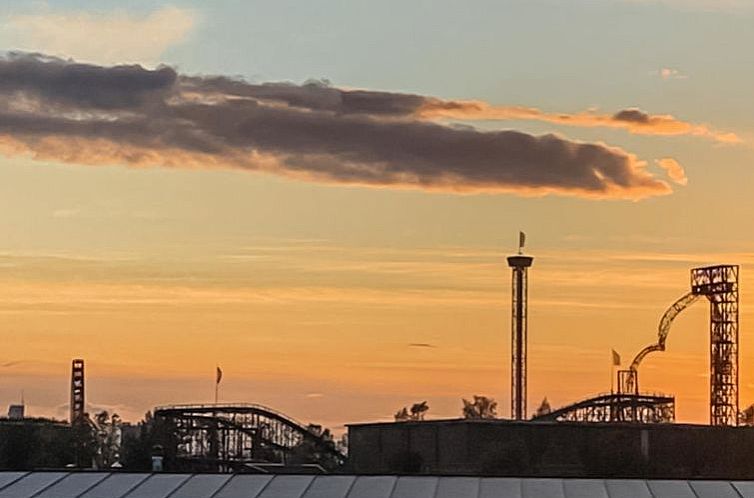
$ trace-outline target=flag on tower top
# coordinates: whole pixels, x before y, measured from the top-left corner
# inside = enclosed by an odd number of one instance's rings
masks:
[[[525,246],[526,239],[526,235],[523,231],[519,231],[519,254],[523,254],[523,250]]]
[[[216,384],[218,384],[221,382],[223,373],[220,367],[218,365],[216,368]]]

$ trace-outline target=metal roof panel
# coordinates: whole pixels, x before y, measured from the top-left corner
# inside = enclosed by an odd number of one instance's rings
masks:
[[[352,476],[317,476],[314,481],[306,492],[303,498],[345,498],[355,482],[356,477]]]
[[[256,498],[262,491],[272,480],[272,476],[266,475],[236,475],[212,498]]]
[[[64,472],[34,472],[28,474],[0,491],[0,498],[29,498],[42,491],[56,482],[65,478],[68,474]]]
[[[76,498],[99,483],[109,476],[109,474],[100,472],[92,473],[72,473],[63,479],[57,482],[40,493],[33,496],[36,498]]]
[[[140,473],[113,473],[81,496],[81,498],[120,498],[150,477],[150,474]]]

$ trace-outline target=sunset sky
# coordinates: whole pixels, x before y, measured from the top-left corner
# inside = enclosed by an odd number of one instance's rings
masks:
[[[639,349],[654,341],[661,313],[689,288],[689,268],[714,263],[742,264],[741,407],[754,403],[754,337],[749,290],[753,263],[754,55],[754,0],[474,0],[173,1],[51,0],[45,2],[4,1],[0,8],[0,204],[0,406],[16,402],[23,391],[30,415],[67,417],[70,359],[86,359],[89,410],[111,409],[134,421],[155,405],[212,401],[215,365],[222,366],[221,400],[260,403],[340,431],[346,422],[388,420],[402,406],[427,399],[431,418],[460,416],[461,398],[483,393],[500,401],[499,414],[509,416],[510,275],[504,257],[515,251],[519,230],[525,230],[535,263],[530,275],[529,410],[546,397],[557,407],[610,389],[610,349],[618,350],[627,364]],[[708,422],[708,336],[706,303],[699,303],[677,319],[666,352],[647,357],[640,372],[643,390],[676,394],[679,421]]]

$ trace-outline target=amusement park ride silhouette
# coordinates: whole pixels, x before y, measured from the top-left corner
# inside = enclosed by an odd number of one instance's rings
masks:
[[[738,424],[739,411],[738,384],[739,267],[733,264],[691,269],[691,289],[669,307],[658,324],[658,340],[640,351],[627,369],[618,371],[618,391],[597,396],[533,417],[534,421],[556,421],[622,423],[667,423],[675,420],[675,397],[643,393],[639,390],[639,366],[649,354],[665,350],[667,338],[675,318],[692,304],[705,297],[710,304],[710,426],[734,426]],[[264,461],[289,462],[296,449],[302,445],[336,462],[344,462],[345,456],[333,442],[318,431],[274,410],[259,405],[239,404],[214,404],[210,405],[185,405],[156,408],[155,415],[171,423],[178,437],[178,454],[185,462],[206,463],[229,466]],[[511,263],[513,274],[513,338],[521,347],[513,356],[513,388],[525,394],[526,270],[531,264],[530,257],[520,264],[521,255],[516,255]],[[513,403],[514,414],[524,415],[525,405]]]
[[[317,426],[304,424],[276,410],[257,404],[218,404],[164,406],[155,408],[154,415],[170,423],[177,438],[177,457],[188,467],[199,468],[207,464],[236,470],[241,466],[252,466],[259,463],[270,462],[285,464],[296,463],[291,460],[297,450],[305,446],[309,457],[314,454],[318,462],[327,460],[336,465],[343,465],[346,457],[330,437]]]
[[[659,322],[657,341],[639,351],[628,368],[617,372],[617,391],[589,398],[552,411],[539,412],[530,420],[617,423],[666,423],[675,421],[675,399],[671,396],[642,393],[639,388],[639,369],[643,360],[652,353],[665,351],[668,336],[675,318],[694,303],[704,298],[709,302],[710,364],[710,426],[734,426],[739,424],[739,362],[738,355],[739,333],[739,267],[735,265],[718,265],[691,269],[690,290],[669,307]],[[175,436],[175,455],[189,468],[197,469],[206,467],[231,469],[263,463],[291,464],[296,463],[296,455],[302,452],[320,462],[327,461],[335,466],[342,465],[346,459],[344,448],[335,443],[327,430],[315,425],[305,425],[278,411],[256,404],[214,404],[164,406],[155,408],[154,415],[168,425]],[[526,415],[527,273],[534,259],[523,255],[524,234],[521,234],[519,253],[507,259],[512,271],[512,416],[513,420],[524,420]],[[83,360],[74,360],[71,382],[71,423],[76,424],[85,420]]]
[[[739,333],[739,267],[735,265],[719,265],[691,269],[691,289],[668,308],[660,320],[657,341],[638,352],[628,369],[618,371],[617,392],[599,396],[578,402],[535,418],[537,420],[548,420],[594,422],[629,422],[648,423],[673,422],[675,415],[673,397],[641,393],[639,389],[639,367],[643,359],[651,353],[665,351],[667,338],[674,319],[687,308],[702,298],[706,298],[710,304],[710,426],[738,426],[739,412],[739,364],[738,355]]]

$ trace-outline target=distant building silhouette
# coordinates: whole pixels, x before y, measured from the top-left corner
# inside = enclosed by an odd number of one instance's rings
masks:
[[[20,420],[24,419],[25,415],[25,404],[13,404],[9,406],[8,413],[8,418],[11,420]]]

